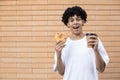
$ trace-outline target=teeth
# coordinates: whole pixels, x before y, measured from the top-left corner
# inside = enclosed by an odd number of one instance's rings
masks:
[[[78,26],[76,27],[72,27],[75,29],[80,28]]]

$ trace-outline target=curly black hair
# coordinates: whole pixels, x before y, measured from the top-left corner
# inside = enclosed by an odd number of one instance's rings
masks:
[[[81,20],[84,20],[85,23],[87,20],[87,12],[86,14],[85,10],[78,6],[74,6],[72,7],[67,8],[63,14],[62,18],[62,22],[66,25],[67,25],[68,21],[69,18],[74,16],[75,15],[79,16],[83,19]]]

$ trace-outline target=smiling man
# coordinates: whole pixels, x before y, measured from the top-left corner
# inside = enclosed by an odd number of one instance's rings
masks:
[[[102,73],[107,65],[109,61],[109,58],[101,41],[98,37],[99,36],[94,36],[94,39],[91,39],[88,43],[87,40],[86,35],[83,31],[83,27],[87,20],[87,12],[86,14],[85,10],[78,6],[74,6],[66,9],[64,13],[62,18],[62,22],[69,28],[71,33],[69,37],[67,38],[66,42],[60,41],[56,43],[55,48],[55,53],[54,60],[55,58],[54,70],[58,72],[61,75],[63,75],[63,80],[98,80],[98,74],[99,72]],[[89,48],[88,49],[87,44],[93,45],[93,47]]]

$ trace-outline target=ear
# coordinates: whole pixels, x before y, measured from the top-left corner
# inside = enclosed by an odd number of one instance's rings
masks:
[[[86,21],[82,20],[82,26],[84,26],[85,22]]]
[[[70,28],[69,22],[68,24],[67,22],[67,27]]]

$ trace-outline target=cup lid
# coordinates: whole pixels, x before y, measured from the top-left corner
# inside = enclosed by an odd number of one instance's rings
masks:
[[[94,36],[92,35],[97,36],[97,34],[93,33],[86,33],[86,36]]]

